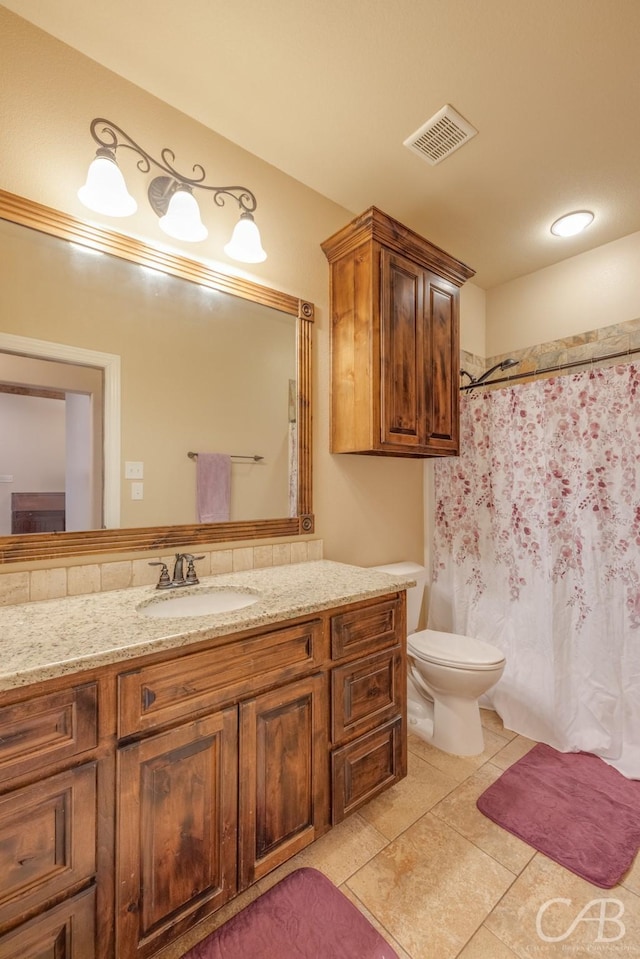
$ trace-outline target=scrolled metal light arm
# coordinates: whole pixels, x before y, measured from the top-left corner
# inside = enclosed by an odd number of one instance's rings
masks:
[[[154,166],[163,171],[168,177],[159,177],[152,181],[149,187],[149,198],[152,206],[157,213],[164,213],[171,195],[179,185],[205,190],[213,193],[213,199],[217,206],[224,206],[226,197],[236,201],[243,212],[252,214],[257,208],[256,196],[247,188],[239,185],[219,186],[205,184],[206,173],[201,164],[194,164],[192,171],[196,176],[186,176],[175,168],[175,153],[166,146],[160,152],[160,160],[153,157],[122,129],[111,121],[104,118],[95,118],[90,125],[91,136],[99,147],[99,154],[102,150],[109,151],[110,159],[115,159],[115,152],[119,149],[128,149],[138,154],[137,168],[143,173],[149,173]]]
[[[137,169],[147,175],[154,167],[161,173],[150,180],[147,187],[147,196],[154,213],[158,216],[160,230],[174,239],[186,242],[197,242],[207,239],[208,231],[201,219],[199,206],[193,194],[194,190],[203,190],[213,195],[215,205],[222,208],[229,198],[238,204],[239,217],[229,241],[224,246],[224,253],[232,259],[245,263],[259,263],[267,259],[253,215],[257,206],[255,195],[246,187],[238,185],[219,186],[206,183],[206,173],[201,164],[194,164],[190,175],[185,175],[176,169],[174,151],[167,147],[162,148],[159,160],[150,154],[118,125],[105,118],[94,118],[90,125],[91,136],[98,146],[95,157],[88,170],[86,183],[78,190],[78,197],[85,206],[99,214],[114,217],[132,216],[137,210],[136,198],[130,194],[116,159],[116,151],[124,149],[137,154]]]

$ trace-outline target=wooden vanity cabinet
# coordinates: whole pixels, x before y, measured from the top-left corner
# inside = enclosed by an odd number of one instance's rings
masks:
[[[459,288],[475,272],[373,206],[321,245],[330,263],[331,336],[331,452],[421,457],[457,454],[459,447]]]
[[[89,681],[0,707],[0,959],[38,959],[51,955],[58,959],[95,959],[95,888],[97,868],[97,837],[98,739],[97,684]]]
[[[0,959],[150,959],[241,892],[324,834],[329,828],[406,774],[405,709],[405,593],[392,594],[114,664],[0,695]]]

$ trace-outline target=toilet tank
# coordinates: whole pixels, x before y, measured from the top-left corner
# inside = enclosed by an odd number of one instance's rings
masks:
[[[416,581],[416,586],[407,588],[407,634],[409,635],[417,631],[425,588],[427,584],[428,572],[424,566],[411,562],[400,562],[372,567],[372,569],[397,575],[406,576]]]

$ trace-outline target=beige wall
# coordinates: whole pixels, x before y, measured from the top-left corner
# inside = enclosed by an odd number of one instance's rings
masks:
[[[486,356],[494,356],[639,318],[640,316],[640,234],[636,233],[487,291]]]
[[[317,307],[314,346],[314,501],[317,534],[323,539],[325,557],[364,565],[407,558],[419,561],[423,550],[422,462],[357,456],[331,456],[328,451],[328,267],[319,244],[361,210],[348,212],[163,103],[38,30],[0,7],[0,109],[3,147],[0,153],[0,187],[88,220],[87,212],[76,198],[77,188],[83,183],[95,146],[89,134],[89,122],[98,115],[112,120],[156,157],[167,146],[175,151],[177,168],[188,171],[194,162],[202,162],[210,182],[247,184],[258,197],[257,219],[268,254],[267,262],[244,274],[260,282],[313,301]],[[190,256],[199,256],[228,272],[240,272],[223,258],[215,264],[236,220],[236,209],[220,210],[204,202],[200,205],[211,236],[196,248],[176,243],[174,248]],[[148,179],[136,172],[133,157],[122,156],[122,167],[140,207],[136,217],[117,226],[158,244],[162,235],[144,194]],[[95,220],[114,229],[114,221],[91,214]]]
[[[484,290],[468,281],[461,289],[460,304],[460,341],[461,349],[480,356],[488,355],[486,349],[486,294]]]

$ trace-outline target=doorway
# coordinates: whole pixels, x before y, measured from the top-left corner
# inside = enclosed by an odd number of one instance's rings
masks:
[[[119,468],[120,460],[120,361],[118,356],[0,333],[0,535],[7,535],[11,529],[11,500],[20,507],[27,501],[14,498],[15,494],[63,494],[64,530],[79,530],[118,527],[120,514]],[[42,502],[42,510],[51,512],[51,501]],[[59,524],[59,516],[49,516],[47,523]],[[60,514],[60,498],[55,511]]]

